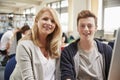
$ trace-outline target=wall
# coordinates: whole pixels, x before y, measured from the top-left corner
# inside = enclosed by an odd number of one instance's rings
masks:
[[[69,22],[68,31],[69,29],[68,33],[69,31],[69,35],[74,35],[75,38],[78,38],[79,36],[77,30],[77,16],[80,11],[84,9],[89,9],[90,7],[90,5],[89,0],[72,0],[68,0],[70,4],[70,1],[72,2],[69,6],[69,14],[70,12],[69,17],[70,17]],[[71,6],[73,7],[70,7]]]
[[[98,15],[98,7],[99,3],[98,5],[98,0],[91,0],[91,10],[97,17]]]
[[[104,2],[104,7],[111,7],[120,6],[120,0],[103,0]]]
[[[36,13],[42,8],[46,6],[47,4],[48,3],[57,1],[61,1],[59,0],[45,0],[39,5],[41,6],[36,6],[36,11],[37,9]]]

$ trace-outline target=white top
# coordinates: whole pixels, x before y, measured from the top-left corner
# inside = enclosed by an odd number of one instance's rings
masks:
[[[49,62],[43,65],[44,58],[45,57],[40,56],[42,55],[40,49],[30,40],[22,40],[24,41],[20,41],[18,44],[16,52],[16,57],[15,55],[17,63],[14,70],[11,75],[10,78],[10,80],[54,80],[52,79],[57,80],[61,80],[58,78],[60,78],[59,65],[59,63],[57,59],[53,60],[54,59],[51,59],[47,61]],[[55,68],[53,67],[56,67],[56,70],[54,70]],[[53,77],[51,76],[55,76],[55,79]],[[43,62],[42,64],[41,62],[42,62]],[[44,75],[43,73],[44,71]],[[55,62],[57,63],[54,63]]]
[[[0,50],[5,50],[6,48],[7,43],[11,41],[9,40],[11,39],[13,35],[13,31],[12,30],[8,30],[8,31],[4,33],[1,39],[1,43]]]
[[[11,44],[10,45],[9,54],[8,55],[16,54],[17,41],[17,36],[15,34],[14,38],[13,36],[10,42]]]
[[[55,80],[55,63],[56,63],[55,59],[48,58],[50,59],[45,58],[40,49],[39,48],[40,52],[40,57],[43,70],[43,76],[44,80]]]

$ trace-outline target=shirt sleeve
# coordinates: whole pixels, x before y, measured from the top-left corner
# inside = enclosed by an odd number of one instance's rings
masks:
[[[70,54],[68,50],[66,49],[64,49],[61,54],[60,66],[61,74],[61,80],[68,80],[66,79],[70,80],[74,80],[74,76],[75,74],[73,68],[74,67],[73,64],[74,66],[72,59],[72,57],[68,54]]]
[[[31,64],[32,61],[29,48],[27,48],[29,47],[22,44],[19,44],[17,47],[16,58],[18,66],[19,65],[22,76],[23,80],[35,80],[35,78],[33,74],[32,62]]]

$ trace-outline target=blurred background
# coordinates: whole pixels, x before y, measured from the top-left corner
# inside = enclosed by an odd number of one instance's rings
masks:
[[[62,31],[66,33],[68,37],[71,35],[72,35],[76,38],[78,38],[78,34],[76,30],[76,19],[78,12],[79,12],[84,9],[86,9],[90,10],[94,12],[98,18],[98,33],[96,33],[96,37],[102,38],[108,40],[108,41],[114,39],[115,32],[120,26],[120,21],[119,23],[120,15],[120,0],[0,0],[0,31],[1,33],[5,31],[10,27],[20,27],[25,24],[31,25],[29,26],[32,27],[34,19],[34,18],[36,14],[42,7],[47,6],[54,8],[58,11],[59,15],[60,18],[59,18],[62,25]]]
[[[106,43],[108,43],[115,40],[115,37],[117,30],[120,26],[120,21],[119,23],[120,15],[120,0],[0,0],[0,40],[1,38],[3,33],[4,33],[8,30],[14,28],[20,28],[24,25],[29,25],[30,27],[31,28],[33,24],[35,16],[39,10],[43,7],[47,6],[56,9],[59,15],[59,19],[61,23],[62,27],[62,32],[64,32],[68,38],[69,42],[68,40],[69,43],[78,38],[79,38],[77,31],[77,18],[76,20],[78,12],[85,9],[90,10],[97,16],[98,20],[98,30],[95,35],[95,38],[97,38],[102,41]],[[4,80],[4,74],[5,66],[0,65],[0,80]]]

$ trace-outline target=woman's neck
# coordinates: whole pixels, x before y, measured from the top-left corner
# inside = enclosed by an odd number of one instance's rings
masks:
[[[47,38],[48,37],[44,35],[40,35],[39,38],[39,47],[41,51],[45,58],[46,57],[48,60],[49,58],[49,52],[46,48],[47,44],[46,40]]]
[[[39,47],[44,47],[45,49],[46,45],[46,39],[47,37],[43,35],[40,35],[39,41],[40,45]]]
[[[40,48],[40,49],[42,53],[44,56],[45,57],[48,59],[49,59],[49,53],[45,48],[41,47]]]

